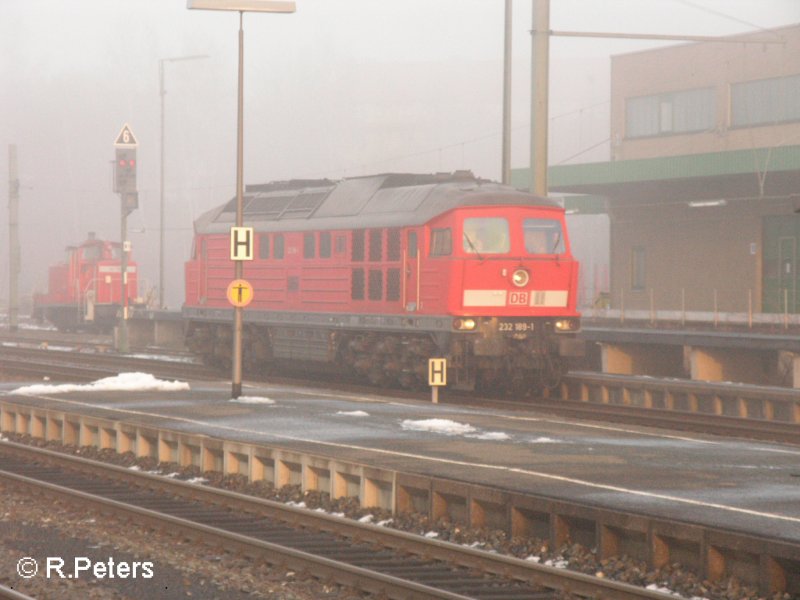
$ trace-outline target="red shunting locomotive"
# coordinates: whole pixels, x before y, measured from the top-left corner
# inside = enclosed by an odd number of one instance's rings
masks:
[[[121,244],[97,239],[93,233],[89,233],[87,240],[77,246],[68,246],[66,260],[49,268],[47,294],[35,294],[33,301],[33,317],[39,320],[47,320],[60,330],[65,331],[90,329],[108,331],[112,329],[123,306],[121,259],[122,259]],[[126,268],[128,305],[132,305],[138,294],[137,265],[129,259]]]
[[[448,385],[462,389],[532,391],[555,385],[566,370],[567,357],[581,355],[583,346],[576,338],[581,318],[576,308],[578,264],[571,256],[563,209],[553,201],[475,178],[468,171],[444,175],[386,174],[342,180],[296,180],[247,187],[243,205],[244,225],[255,228],[255,260],[244,262],[244,277],[254,286],[253,302],[243,311],[243,364],[245,371],[261,371],[286,360],[311,369],[311,363],[322,363],[363,376],[374,384],[414,388],[426,384],[428,357],[448,358]],[[192,257],[185,265],[186,291],[183,315],[187,323],[187,346],[210,364],[229,367],[232,353],[232,310],[226,298],[227,286],[234,277],[234,264],[230,259],[230,227],[235,223],[236,199],[205,213],[196,222]]]

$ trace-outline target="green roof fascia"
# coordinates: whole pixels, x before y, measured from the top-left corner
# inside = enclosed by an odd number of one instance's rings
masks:
[[[569,165],[550,166],[548,170],[548,187],[556,192],[560,186],[599,185],[694,178],[776,171],[800,170],[800,145],[767,148],[759,148],[711,153]],[[528,188],[529,169],[515,169],[512,173],[512,185],[522,189]]]

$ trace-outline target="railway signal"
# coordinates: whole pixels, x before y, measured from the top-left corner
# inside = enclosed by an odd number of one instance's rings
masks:
[[[123,249],[120,268],[121,275],[122,308],[119,324],[118,351],[122,353],[128,353],[128,335],[127,330],[128,308],[127,263],[129,248],[129,243],[127,239],[127,215],[138,207],[138,199],[136,175],[137,171],[137,163],[136,150],[138,146],[138,142],[127,122],[123,126],[115,140],[114,192],[120,195],[121,231],[121,245]]]
[[[116,156],[115,162],[114,181],[114,192],[122,194],[131,193],[135,193],[137,189],[137,161],[135,148],[117,148],[115,152]]]

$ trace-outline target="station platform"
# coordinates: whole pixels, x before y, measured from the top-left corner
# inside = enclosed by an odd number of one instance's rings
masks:
[[[601,511],[622,515],[651,514],[669,523],[697,524],[729,528],[800,549],[800,448],[631,427],[573,421],[526,410],[498,412],[446,404],[446,393],[440,404],[281,386],[245,384],[243,399],[231,402],[229,383],[190,382],[188,391],[74,391],[61,394],[44,387],[33,393],[15,393],[21,384],[0,383],[0,429],[82,445],[93,444],[186,464],[245,474],[253,479],[272,478],[275,484],[299,483],[308,488],[329,489],[333,495],[360,495],[364,503],[400,510],[426,501],[436,513],[436,498],[461,497],[463,486],[478,486],[472,493],[478,504],[453,502],[449,510],[464,510],[466,518],[491,525],[493,507],[505,519],[508,504],[522,507],[517,516],[538,513],[537,503],[525,505],[524,497],[537,496],[537,501],[589,504]],[[451,482],[431,484],[427,477]],[[420,500],[419,489],[429,494]]]

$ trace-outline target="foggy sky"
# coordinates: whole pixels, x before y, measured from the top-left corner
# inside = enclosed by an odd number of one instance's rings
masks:
[[[0,188],[4,189],[0,225],[0,310],[6,310],[8,287],[8,145],[17,145],[21,185],[20,232],[22,251],[21,296],[46,287],[47,267],[62,258],[65,246],[83,241],[90,230],[107,239],[120,240],[119,197],[112,192],[113,141],[126,122],[138,138],[140,208],[127,219],[135,259],[140,263],[140,283],[158,284],[160,134],[159,59],[205,54],[207,59],[165,63],[165,121],[166,275],[167,305],[178,309],[182,301],[183,265],[190,252],[192,219],[230,198],[235,190],[237,37],[238,14],[187,10],[184,0],[0,0]],[[339,177],[390,171],[430,172],[468,169],[485,178],[500,178],[503,26],[503,0],[298,0],[296,15],[245,14],[245,184],[292,178]],[[800,0],[551,0],[552,29],[721,35],[800,22]],[[609,56],[665,43],[555,38],[551,42],[550,163],[599,161],[608,158]],[[514,0],[513,167],[528,163],[531,0]]]

